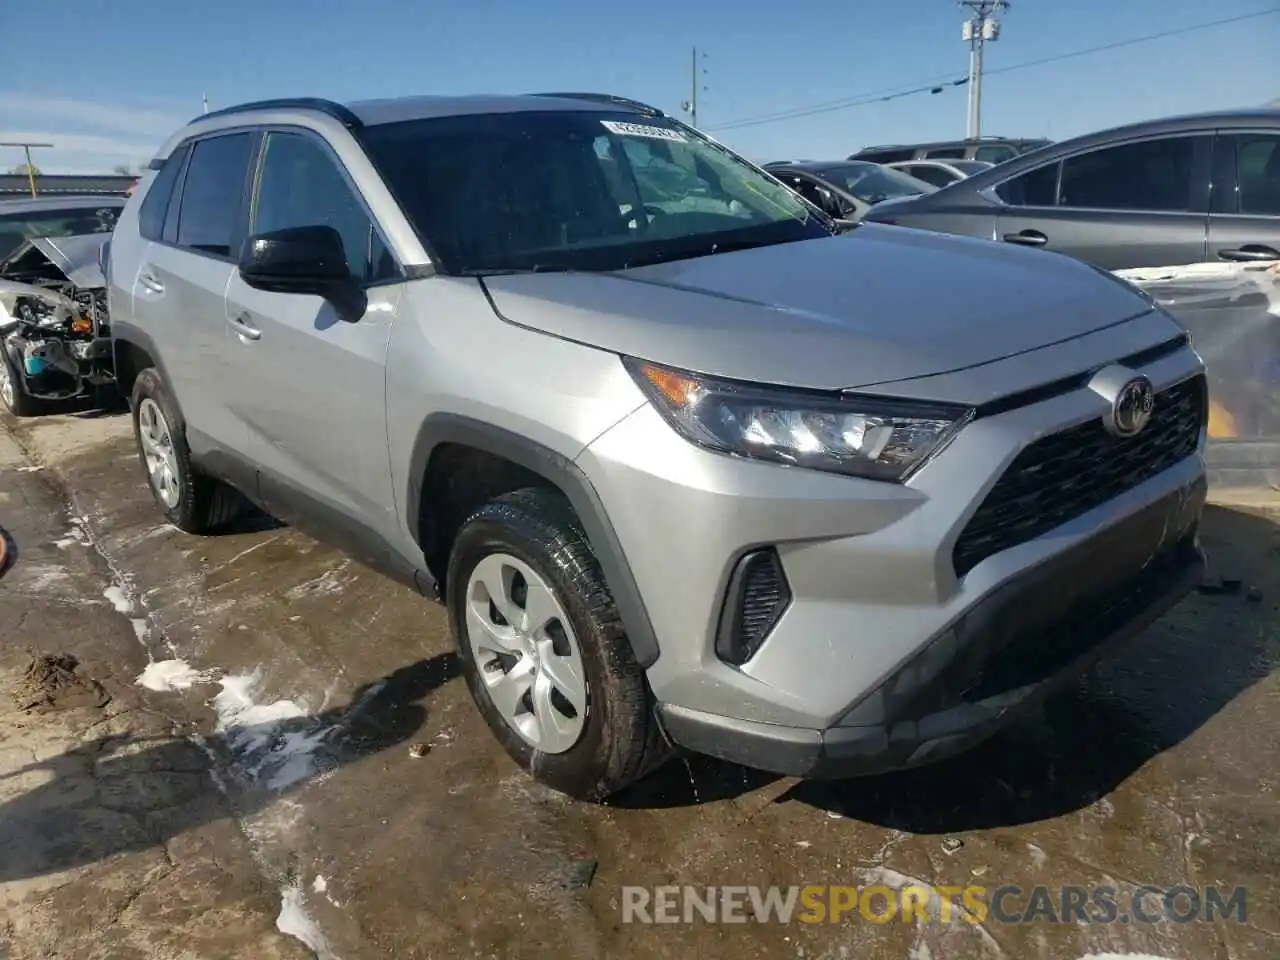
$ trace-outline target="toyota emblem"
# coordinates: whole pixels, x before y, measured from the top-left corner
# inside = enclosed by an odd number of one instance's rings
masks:
[[[1113,403],[1110,420],[1111,432],[1120,437],[1131,437],[1140,433],[1151,419],[1155,400],[1155,392],[1151,383],[1145,376],[1137,376],[1125,383],[1119,390]]]

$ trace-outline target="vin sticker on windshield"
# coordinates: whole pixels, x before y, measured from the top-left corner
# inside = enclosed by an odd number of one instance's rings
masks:
[[[623,136],[630,136],[681,142],[686,142],[684,135],[676,130],[650,125],[625,122],[607,121],[601,121],[602,125],[611,132]]]

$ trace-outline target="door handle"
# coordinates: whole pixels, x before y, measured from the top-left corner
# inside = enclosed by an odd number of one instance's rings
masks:
[[[163,293],[165,288],[163,284],[150,273],[145,270],[138,275],[138,283],[146,289],[154,293]]]
[[[1280,252],[1273,248],[1260,244],[1245,244],[1238,248],[1220,250],[1218,254],[1219,258],[1226,261],[1239,262],[1266,262],[1280,260]]]
[[[1037,247],[1045,246],[1048,242],[1048,238],[1044,233],[1034,230],[1024,230],[1020,232],[1004,234],[1002,239],[1006,242],[1022,245]]]
[[[236,316],[228,318],[228,322],[237,333],[242,337],[249,340],[257,340],[261,338],[261,331],[252,324],[251,319],[247,313],[242,313]]]

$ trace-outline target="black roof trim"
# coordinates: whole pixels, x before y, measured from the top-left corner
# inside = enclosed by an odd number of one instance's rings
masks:
[[[585,92],[541,92],[529,95],[550,98],[575,99],[605,104],[610,104],[632,109],[645,114],[661,117],[666,115],[660,109],[636,100],[608,94]]]
[[[350,129],[359,129],[363,124],[351,110],[336,102],[322,98],[303,98],[282,98],[254,101],[231,106],[197,116],[190,121],[189,125],[205,119],[263,110],[310,110],[322,113],[337,120]]]

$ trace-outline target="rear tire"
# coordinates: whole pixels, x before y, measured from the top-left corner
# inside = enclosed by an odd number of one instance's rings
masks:
[[[446,602],[464,676],[481,715],[509,755],[534,778],[574,798],[597,802],[641,779],[668,758],[668,749],[656,720],[642,669],[636,662],[600,567],[568,502],[555,491],[532,487],[504,494],[478,509],[464,524],[453,545],[446,580]],[[507,682],[520,683],[525,676],[533,677],[514,712]],[[503,597],[488,601],[502,583],[510,587]],[[505,606],[511,618],[501,616],[498,605]]]
[[[192,464],[183,421],[158,371],[153,367],[140,372],[135,379],[130,406],[138,451],[151,493],[166,520],[186,533],[201,534],[213,532],[234,520],[242,511],[245,501],[238,491],[219,481],[198,472]]]
[[[14,361],[7,346],[0,344],[0,400],[8,411],[16,417],[32,417],[44,414],[48,408],[44,401],[25,392],[23,376]]]

